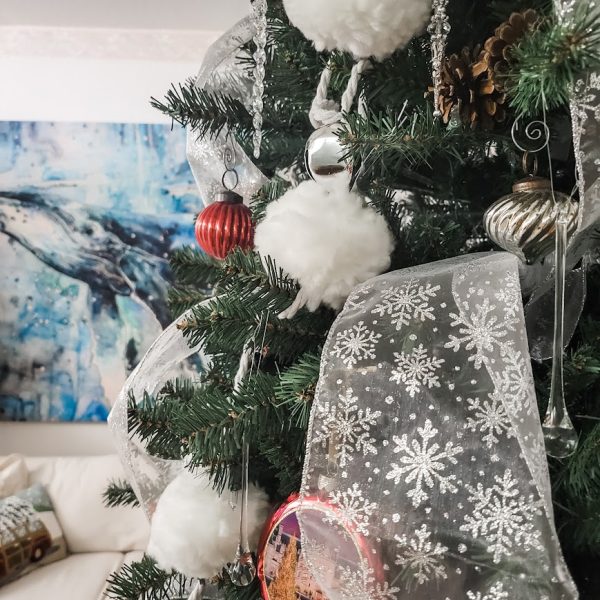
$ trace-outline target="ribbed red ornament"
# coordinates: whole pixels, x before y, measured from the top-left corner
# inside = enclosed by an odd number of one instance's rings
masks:
[[[228,190],[218,194],[215,202],[208,206],[198,215],[195,226],[195,233],[198,244],[209,255],[222,260],[234,249],[238,247],[244,250],[250,250],[253,246],[254,230],[251,218],[251,210],[243,204],[242,196]]]

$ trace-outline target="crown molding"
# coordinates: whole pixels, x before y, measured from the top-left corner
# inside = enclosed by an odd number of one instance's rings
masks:
[[[200,62],[207,48],[221,35],[221,31],[113,29],[100,28],[17,26],[0,26],[0,57],[72,58],[95,59],[140,60],[180,62]]]

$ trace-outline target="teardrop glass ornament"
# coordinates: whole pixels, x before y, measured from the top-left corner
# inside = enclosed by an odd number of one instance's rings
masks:
[[[249,585],[256,577],[256,568],[254,557],[249,548],[248,535],[247,508],[248,510],[248,481],[249,459],[249,445],[244,440],[242,443],[242,477],[239,542],[235,558],[229,569],[229,575],[233,584],[239,587],[244,587]]]
[[[570,456],[576,449],[578,442],[578,437],[567,411],[564,393],[563,363],[564,349],[564,312],[566,265],[566,256],[569,222],[569,200],[560,203],[557,213],[555,239],[555,305],[553,351],[553,359],[551,381],[550,398],[545,418],[542,425],[545,445],[547,454],[555,458],[564,458]]]

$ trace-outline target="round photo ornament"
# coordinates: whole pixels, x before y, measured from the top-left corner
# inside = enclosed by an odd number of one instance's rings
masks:
[[[323,572],[336,573],[325,582],[323,587],[317,583],[302,553],[302,535],[298,515],[302,511],[304,523],[310,522],[312,526],[317,527],[324,522],[341,522],[336,508],[316,497],[300,499],[298,494],[292,494],[271,516],[266,522],[258,549],[258,572],[263,600],[294,600],[298,598],[314,600],[328,600],[327,589],[340,590],[350,585],[354,585],[351,574],[363,571],[362,565],[368,564],[370,572],[379,578],[383,576],[381,565],[373,564],[373,556],[365,537],[349,527],[340,532],[340,536],[344,541],[319,548],[319,554],[322,562],[335,565],[334,569],[329,567]]]

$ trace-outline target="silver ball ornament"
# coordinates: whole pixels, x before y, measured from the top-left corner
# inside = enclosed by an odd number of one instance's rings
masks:
[[[318,128],[309,138],[306,145],[305,156],[306,167],[313,180],[326,186],[333,185],[337,186],[344,182],[350,187],[352,172],[352,164],[344,160],[345,151],[336,133],[340,128],[339,122]]]
[[[567,195],[552,190],[551,181],[538,177],[530,176],[514,184],[512,193],[502,197],[488,208],[483,219],[485,229],[490,239],[502,248],[514,254],[527,264],[532,264],[540,260],[553,251],[555,242],[556,219],[561,204],[565,207],[567,219],[567,233],[569,237],[577,230],[578,203],[572,202]]]

